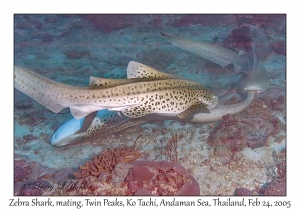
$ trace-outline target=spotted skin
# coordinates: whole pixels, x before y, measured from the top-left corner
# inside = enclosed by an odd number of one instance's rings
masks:
[[[74,118],[79,119],[95,111],[106,109],[113,111],[120,111],[132,117],[139,117],[152,112],[170,115],[176,115],[183,111],[196,101],[199,101],[209,107],[215,102],[217,97],[209,90],[197,83],[181,79],[165,79],[159,80],[138,82],[105,88],[78,87],[64,84],[51,80],[33,72],[17,66],[15,66],[15,87],[52,111],[57,113],[64,108],[69,107]],[[136,110],[140,113],[135,113]]]
[[[148,94],[144,97],[141,98],[141,104],[137,106],[130,108],[125,108],[122,112],[124,115],[133,118],[137,118],[152,113],[164,113],[164,115],[171,115],[175,112],[181,118],[185,115],[179,115],[182,112],[186,110],[191,106],[197,103],[203,104],[207,106],[213,100],[211,92],[199,85],[196,84],[191,86],[185,86],[173,89],[171,90],[173,91],[165,90],[160,91],[155,94]],[[201,98],[201,101],[198,99]]]
[[[179,120],[180,118],[173,116],[167,116],[157,115],[153,114],[144,116],[140,118],[130,118],[120,115],[116,112],[106,112],[105,114],[101,114],[105,111],[99,111],[97,115],[88,129],[84,132],[75,134],[59,140],[51,144],[54,146],[59,147],[72,144],[76,144],[86,142],[96,141],[100,138],[103,138],[107,136],[118,132],[130,127],[151,121],[164,120]],[[238,113],[242,111],[246,108],[253,102],[256,92],[257,91],[248,91],[248,95],[246,99],[240,103],[229,105],[224,105],[218,106],[210,110],[211,114],[205,113],[199,113],[191,115],[191,114],[185,117],[184,121],[199,123],[200,122],[213,122],[221,120],[223,115],[228,114],[234,114]],[[184,112],[181,114],[185,114]]]

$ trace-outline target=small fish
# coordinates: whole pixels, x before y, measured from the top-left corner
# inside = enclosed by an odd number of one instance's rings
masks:
[[[198,83],[182,79],[177,79],[175,76],[164,73],[145,65],[132,61],[128,64],[127,73],[128,80],[109,79],[110,81],[100,78],[96,79],[92,76],[90,84],[93,86],[87,87],[80,87],[68,85],[51,80],[29,70],[15,66],[15,88],[26,94],[47,108],[56,113],[69,106],[71,113],[75,119],[80,119],[96,111],[107,109],[110,111],[117,111],[122,112],[126,117],[136,118],[153,113],[170,116],[176,116],[183,118],[193,113],[201,111],[209,113],[209,110],[216,106],[219,98],[210,91]]]

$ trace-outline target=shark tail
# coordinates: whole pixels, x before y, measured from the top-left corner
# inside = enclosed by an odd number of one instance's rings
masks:
[[[42,105],[49,109],[55,113],[59,112],[63,109],[68,107],[63,105],[61,101],[57,100],[56,101],[54,97],[58,95],[54,92],[50,92],[62,86],[68,86],[61,83],[59,83],[47,78],[28,70],[18,66],[14,66],[14,87],[25,94],[32,98]]]

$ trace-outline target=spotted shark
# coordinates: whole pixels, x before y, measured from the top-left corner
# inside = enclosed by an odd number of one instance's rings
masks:
[[[74,118],[78,120],[96,111],[107,109],[110,111],[117,111],[131,118],[138,118],[148,114],[155,113],[159,115],[172,116],[177,116],[180,118],[184,118],[192,114],[200,112],[209,113],[209,109],[211,109],[218,104],[218,97],[205,87],[198,83],[183,79],[179,79],[174,76],[161,72],[143,64],[137,62],[131,61],[128,66],[127,71],[127,79],[109,79],[92,77],[90,83],[90,87],[80,87],[68,85],[51,80],[36,73],[18,66],[14,67],[15,88],[26,94],[55,113],[57,113],[63,109],[69,107]]]
[[[142,117],[134,119],[119,115],[113,112],[104,114],[102,111],[97,112],[95,118],[89,118],[86,122],[89,126],[85,131],[81,129],[83,121],[76,121],[76,119],[72,119],[64,124],[61,128],[59,128],[53,136],[51,142],[53,146],[62,146],[74,143],[80,143],[85,141],[96,140],[100,136],[104,136],[115,133],[127,128],[147,122],[155,120],[183,120],[189,122],[213,122],[221,120],[223,115],[230,114],[236,114],[247,108],[253,101],[258,92],[262,92],[271,87],[269,77],[261,61],[257,58],[254,43],[252,46],[252,54],[247,54],[244,60],[238,54],[232,51],[227,51],[222,48],[221,49],[215,46],[209,44],[205,46],[205,51],[198,47],[197,54],[205,58],[210,57],[215,57],[210,60],[218,64],[224,65],[236,62],[235,66],[239,71],[244,72],[243,68],[248,68],[246,73],[242,73],[236,83],[237,88],[239,93],[246,93],[246,98],[239,103],[228,105],[219,104],[210,110],[210,113],[196,113],[188,117],[190,118],[181,119],[175,116],[159,116],[154,114],[146,115]],[[191,42],[182,42],[179,43],[191,43],[196,46],[199,43]],[[66,135],[65,130],[72,131],[72,134]],[[222,63],[218,57],[219,57],[228,61]],[[191,46],[186,47],[186,50],[190,51]],[[202,56],[206,53],[211,54],[208,56]],[[229,53],[229,55],[222,55],[222,53]],[[177,38],[172,40],[177,42]],[[76,122],[76,126],[71,125]],[[244,64],[240,61],[243,60]]]
[[[221,120],[223,115],[228,114],[236,114],[242,111],[248,107],[252,102],[255,96],[256,91],[248,91],[247,97],[242,101],[236,104],[228,105],[218,105],[209,111],[211,113],[199,113],[191,115],[190,118],[182,119],[176,116],[164,116],[155,114],[151,114],[138,118],[131,118],[121,115],[116,112],[110,112],[106,110],[102,110],[91,114],[86,117],[79,120],[73,118],[62,125],[53,135],[51,140],[51,144],[56,147],[60,147],[68,145],[76,145],[87,142],[96,141],[102,138],[121,131],[128,128],[152,121],[175,120],[190,122],[202,123],[209,122],[213,122]]]

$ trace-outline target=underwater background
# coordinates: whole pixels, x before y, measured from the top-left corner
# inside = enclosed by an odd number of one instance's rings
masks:
[[[14,195],[173,195],[177,195],[187,181],[199,186],[201,195],[286,195],[285,169],[286,129],[286,109],[285,90],[274,88],[258,94],[251,106],[241,113],[213,123],[195,123],[172,121],[160,121],[148,123],[107,136],[99,136],[99,139],[71,146],[53,147],[50,142],[53,134],[61,125],[73,117],[67,109],[56,115],[24,94],[15,89],[14,96]],[[211,81],[222,80],[230,81],[227,73],[230,71],[200,57],[176,47],[163,37],[160,32],[176,36],[186,37],[193,40],[217,44],[235,51],[243,50],[249,52],[252,35],[250,29],[253,25],[264,35],[262,40],[268,47],[257,50],[272,83],[281,86],[286,86],[286,15],[280,15],[111,15],[16,15],[14,17],[14,64],[31,70],[56,81],[75,86],[89,86],[89,76],[112,78],[126,78],[126,69],[129,61],[136,61],[155,68],[161,71],[195,81],[210,87]],[[107,159],[104,172],[93,176],[86,176],[80,173],[88,160],[95,164],[95,157]],[[174,165],[165,170],[155,165],[165,160],[171,160]],[[152,164],[151,173],[137,163],[131,164],[134,159],[145,161],[142,165]],[[82,188],[59,186],[67,180],[71,180],[66,184],[81,182]],[[117,158],[116,153],[123,155],[122,150],[128,150],[129,157]],[[24,183],[37,183],[41,186],[24,187]],[[135,174],[146,174],[142,178]]]

